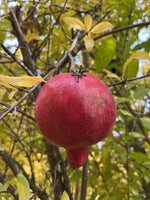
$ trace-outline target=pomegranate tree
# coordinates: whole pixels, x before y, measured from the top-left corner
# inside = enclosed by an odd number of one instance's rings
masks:
[[[87,72],[83,73],[75,72],[77,73],[64,73],[56,76],[47,81],[41,90],[36,101],[35,108],[35,117],[39,128],[45,137],[52,143],[58,146],[64,147],[67,152],[68,161],[72,168],[77,168],[81,166],[86,162],[87,152],[87,148],[91,145],[95,144],[103,139],[108,136],[111,132],[114,126],[116,117],[116,107],[114,99],[112,94],[109,89],[100,79],[93,75]]]

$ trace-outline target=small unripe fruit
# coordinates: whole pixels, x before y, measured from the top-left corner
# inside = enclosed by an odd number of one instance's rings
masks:
[[[95,144],[103,139],[108,136],[111,132],[114,126],[116,118],[116,105],[112,94],[108,87],[97,77],[89,73],[85,73],[80,76],[74,76],[70,73],[64,73],[54,77],[47,81],[41,90],[36,101],[35,108],[35,117],[39,128],[43,134],[50,142],[54,144],[66,148],[69,163],[73,168],[77,168],[83,165],[86,161],[87,148],[91,145]]]

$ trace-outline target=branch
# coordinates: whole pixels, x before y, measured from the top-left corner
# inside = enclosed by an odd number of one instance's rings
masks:
[[[145,78],[150,77],[150,74],[146,74],[148,75],[145,75],[138,77],[130,79],[125,79],[119,82],[113,83],[107,86],[109,87],[118,85],[123,84],[127,84],[125,83],[129,82],[141,79]]]
[[[45,75],[43,79],[45,80],[52,74],[56,72],[57,72],[63,68],[68,61],[69,60],[68,53],[72,52],[72,51],[76,44],[80,36],[80,30],[76,35],[76,36],[73,41],[73,42],[70,47],[67,53],[67,54],[64,55],[64,56],[59,62],[54,69],[52,69],[49,73]],[[18,105],[31,94],[32,94],[32,92],[41,85],[41,82],[38,83],[30,89],[30,91],[26,94],[17,102],[12,106],[1,116],[0,115],[0,120],[1,120],[9,113]]]
[[[88,175],[88,150],[87,152],[87,159],[85,165],[83,166],[82,177],[81,192],[80,196],[80,200],[86,200],[87,187]]]
[[[10,156],[7,151],[0,149],[0,155],[3,159],[8,165],[11,170],[14,174],[16,177],[19,172],[20,174],[20,170],[21,170],[23,174],[26,178],[28,181],[30,186],[34,193],[37,193],[37,195],[40,199],[44,200],[48,200],[48,196],[46,192],[47,191],[43,191],[38,188],[29,177],[22,166],[23,165],[20,165],[17,161],[10,157]]]
[[[14,13],[14,8],[11,8],[10,11],[10,15],[9,20],[11,21],[13,29],[18,40],[19,44],[23,57],[23,61],[24,63],[30,70],[35,75],[37,74],[36,69],[35,61],[32,58],[32,53],[30,48],[24,37],[23,33],[17,18],[15,12]]]
[[[22,62],[13,54],[10,52],[8,48],[6,48],[2,43],[1,46],[5,52],[7,52],[8,55],[12,57],[11,58],[14,60],[12,61],[16,61],[25,71],[25,73],[26,71],[28,75],[33,76],[34,76],[34,75],[28,67]]]
[[[146,22],[145,22],[134,24],[133,24],[126,26],[112,29],[112,30],[105,33],[101,35],[94,38],[94,42],[95,41],[99,39],[108,35],[110,35],[116,33],[121,32],[125,30],[129,30],[130,29],[139,27],[146,26],[150,25],[150,21]]]
[[[23,111],[17,108],[16,111],[17,109],[17,113],[18,112],[30,119],[34,121],[35,121],[35,118]],[[12,107],[10,105],[2,101],[0,101],[0,104],[9,108]]]
[[[10,184],[7,189],[7,193],[9,193],[17,200],[18,200],[18,194],[17,196],[16,191],[14,187]],[[7,181],[4,175],[0,172],[0,181],[3,185],[7,183]]]

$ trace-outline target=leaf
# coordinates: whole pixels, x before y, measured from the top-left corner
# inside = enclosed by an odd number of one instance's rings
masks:
[[[140,134],[142,133],[135,132],[131,132],[132,137],[137,138],[143,138],[144,140],[144,135]]]
[[[29,184],[27,180],[23,174],[19,173],[17,176],[17,189],[19,196],[19,200],[29,200],[30,194],[30,189]]]
[[[25,38],[26,41],[29,42],[32,40],[40,40],[40,38],[37,34],[31,33],[29,34],[27,34]]]
[[[132,78],[132,77],[136,77],[139,69],[139,60],[134,60],[132,61],[128,64],[128,66],[127,77]]]
[[[128,69],[128,65],[131,60],[136,59],[150,59],[150,57],[148,53],[146,52],[136,52],[130,56],[125,63],[123,67],[123,71],[122,80],[124,78],[126,74]]]
[[[103,71],[104,68],[106,68],[113,58],[115,56],[116,52],[116,44],[115,39],[111,37],[112,38],[107,38],[103,40],[101,44],[96,51],[96,53],[94,61],[95,66],[97,71],[99,72]]]
[[[69,200],[69,197],[66,191],[64,191],[62,196],[61,199],[62,200]]]
[[[12,86],[23,87],[31,87],[38,83],[39,82],[45,82],[41,76],[32,77],[30,76],[14,77],[7,76],[1,75],[0,76],[0,84],[6,87],[14,89],[16,89]]]
[[[127,98],[119,97],[115,96],[114,99],[115,97],[115,101],[117,104],[127,102],[130,100]]]
[[[120,111],[123,115],[133,117],[131,113],[130,112],[125,110],[119,109],[119,113]]]
[[[146,95],[147,95],[148,92],[146,87],[142,86],[138,86],[135,90],[134,93],[134,97],[135,99],[139,98],[143,97],[142,98]]]
[[[150,129],[150,118],[146,117],[141,117],[143,118],[140,118],[142,122],[143,126],[149,129]]]
[[[88,14],[87,14],[84,19],[84,23],[86,27],[87,32],[91,29],[92,25],[92,17]]]
[[[73,28],[79,29],[80,30],[86,30],[86,28],[84,24],[78,19],[73,17],[64,17],[64,19],[63,19],[66,24]]]
[[[104,72],[108,73],[107,74],[106,77],[114,78],[120,81],[121,81],[118,75],[111,72],[105,69],[104,68]]]
[[[131,183],[133,184],[129,184],[129,187],[131,191],[134,196],[139,196],[139,189],[137,184],[135,183]]]
[[[85,36],[83,40],[84,40],[85,46],[88,52],[89,51],[90,52],[93,48],[94,44],[95,44],[93,39],[89,36]]]
[[[96,34],[99,33],[105,32],[111,30],[114,26],[109,22],[101,22],[95,26],[91,31],[91,32]]]

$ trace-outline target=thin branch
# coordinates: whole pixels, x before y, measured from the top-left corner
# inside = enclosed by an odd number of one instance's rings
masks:
[[[122,84],[127,84],[125,83],[137,80],[142,79],[149,77],[150,77],[150,74],[146,74],[148,75],[145,75],[138,77],[130,79],[125,79],[119,82],[113,83],[107,86],[110,87]]]
[[[14,31],[19,43],[20,47],[23,57],[23,61],[24,63],[30,70],[35,75],[37,74],[36,69],[36,68],[35,62],[32,57],[32,53],[28,43],[26,41],[24,37],[23,33],[21,29],[21,27],[16,16],[15,11],[14,13],[14,8],[11,8],[10,11],[10,15],[9,20],[10,20],[12,24],[13,30]]]
[[[82,176],[81,192],[80,196],[80,200],[86,200],[87,187],[88,175],[88,150],[87,152],[87,158],[86,162],[83,167]]]
[[[22,165],[17,162],[17,161],[10,157],[9,153],[7,151],[0,149],[0,155],[5,162],[9,164],[8,165],[13,173],[14,173],[14,174],[16,177],[19,172],[20,174],[20,170],[21,170],[24,176],[25,176],[29,183],[31,188],[35,194],[36,192],[37,194],[37,195],[40,199],[44,200],[48,200],[48,196],[45,190],[44,191],[40,190],[41,189],[37,187],[29,177],[22,166]]]
[[[8,51],[10,50],[3,45],[5,44],[1,44],[1,46],[5,52],[7,52],[8,55],[12,57],[11,58],[19,64],[25,71],[25,73],[26,71],[28,75],[33,76],[34,76],[34,75],[28,67],[22,62],[13,54],[12,55],[11,51]]]
[[[145,22],[134,24],[128,25],[123,27],[115,28],[110,31],[107,32],[101,35],[94,38],[95,41],[108,35],[114,34],[115,33],[122,32],[122,31],[130,29],[139,27],[146,26],[150,25],[150,21],[146,22]]]
[[[57,155],[59,159],[61,162],[60,163],[61,169],[61,173],[64,179],[64,184],[66,192],[67,192],[70,199],[71,200],[73,200],[71,189],[71,188],[68,175],[66,168],[64,164],[64,161],[59,148],[57,146],[56,149]]]

